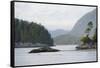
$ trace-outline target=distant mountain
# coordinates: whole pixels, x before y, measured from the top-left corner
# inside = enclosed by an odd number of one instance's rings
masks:
[[[67,34],[69,31],[61,29],[56,29],[58,30],[50,31],[49,30],[50,33],[53,38],[64,34]]]
[[[67,34],[59,36],[58,36],[54,38],[54,43],[58,45],[65,44],[77,44],[78,39],[79,41],[78,37],[77,37]]]
[[[87,24],[91,21],[92,21],[94,26],[93,27],[92,31],[91,32],[91,36],[93,33],[93,31],[96,27],[96,10],[94,10],[86,14],[77,21],[77,22],[70,33],[68,33],[74,36],[80,36],[84,35],[84,33],[87,27]]]
[[[93,23],[93,28],[91,32],[91,36],[92,35],[94,34],[94,30],[96,27],[96,10],[92,10],[94,11],[89,12],[80,18],[75,25],[72,30],[68,33],[67,34],[55,37],[54,40],[55,44],[72,44],[70,43],[74,44],[72,43],[78,43],[81,36],[83,36],[85,33],[86,28],[87,30],[87,25],[91,20]]]

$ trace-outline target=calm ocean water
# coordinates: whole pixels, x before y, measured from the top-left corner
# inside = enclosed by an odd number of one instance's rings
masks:
[[[75,49],[76,45],[60,45],[52,47],[60,50],[62,51],[56,52],[47,52],[37,53],[33,53],[29,54],[28,52],[32,50],[32,49],[36,49],[34,48],[15,48],[15,66],[31,65],[36,65],[45,64],[49,64],[62,63],[66,63],[79,62],[94,61],[96,61],[96,50],[95,49],[85,50],[77,50]]]

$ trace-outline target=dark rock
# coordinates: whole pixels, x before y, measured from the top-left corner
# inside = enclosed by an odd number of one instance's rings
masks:
[[[47,52],[55,52],[59,51],[59,50],[48,47],[42,47],[40,48],[31,50],[29,53],[34,53]]]

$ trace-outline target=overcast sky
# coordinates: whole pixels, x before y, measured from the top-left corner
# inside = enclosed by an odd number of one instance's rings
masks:
[[[49,30],[55,30],[60,29],[67,30],[71,30],[73,26],[74,26],[77,21],[78,20],[85,14],[95,9],[95,7],[78,6],[64,5],[56,5],[46,4],[32,3],[28,3],[16,2],[15,5],[15,18],[17,18],[29,21],[33,21],[41,24],[47,28]]]

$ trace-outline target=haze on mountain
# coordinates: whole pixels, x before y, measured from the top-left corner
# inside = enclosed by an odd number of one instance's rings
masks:
[[[75,25],[69,33],[64,35],[58,36],[55,38],[54,39],[55,44],[75,44],[79,43],[79,40],[81,36],[84,36],[86,28],[87,28],[87,24],[91,21],[93,22],[93,28],[90,35],[92,36],[94,33],[94,31],[96,27],[96,9],[92,11],[87,13],[79,19]]]
[[[94,10],[86,14],[81,18],[79,19],[75,25],[72,30],[69,34],[76,36],[80,36],[84,35],[84,33],[87,27],[87,25],[90,21],[93,22],[93,27],[92,32],[93,30],[94,28],[95,30],[96,24],[96,10]],[[92,34],[94,33],[90,33]]]
[[[51,35],[52,38],[54,38],[61,35],[67,34],[69,31],[68,30],[58,29],[57,30],[49,31]]]

